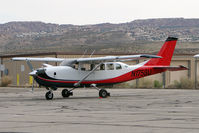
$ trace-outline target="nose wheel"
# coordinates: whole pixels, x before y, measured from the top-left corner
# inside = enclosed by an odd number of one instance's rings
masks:
[[[52,91],[48,91],[45,95],[46,99],[48,100],[52,100],[53,98],[53,92]]]

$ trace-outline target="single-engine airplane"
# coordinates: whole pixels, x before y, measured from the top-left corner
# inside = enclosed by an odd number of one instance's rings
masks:
[[[73,88],[69,90],[67,89],[62,89],[62,96],[65,98],[74,95],[72,91],[76,88],[81,87],[93,87],[99,90],[99,97],[105,98],[111,94],[104,89],[97,88],[100,86],[107,85],[111,85],[128,81],[159,73],[164,72],[168,70],[169,71],[187,70],[187,68],[183,66],[170,66],[171,59],[177,42],[177,38],[172,37],[168,37],[164,44],[157,55],[151,55],[143,54],[137,55],[115,56],[96,57],[88,58],[47,58],[38,58],[16,57],[11,60],[18,61],[26,61],[33,72],[28,73],[35,78],[34,79],[40,86],[44,86],[48,91],[45,96],[47,100],[53,99],[53,91],[57,90],[58,87],[62,87]],[[34,70],[30,62],[30,61],[55,62],[61,62],[59,66],[53,66],[48,64],[44,64],[43,63],[44,67]],[[143,58],[152,58],[136,65],[128,65],[121,62],[125,61],[129,61],[136,60]]]

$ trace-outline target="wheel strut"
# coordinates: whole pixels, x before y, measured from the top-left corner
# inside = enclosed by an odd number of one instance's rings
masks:
[[[91,87],[93,87],[98,90],[99,90],[99,97],[104,98],[108,98],[106,97],[110,96],[110,93],[106,91],[108,90],[98,88],[96,84],[91,84]]]

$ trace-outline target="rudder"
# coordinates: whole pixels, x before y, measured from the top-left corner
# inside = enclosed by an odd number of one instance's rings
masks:
[[[178,38],[172,37],[168,37],[164,44],[157,55],[163,57],[161,58],[156,59],[154,58],[149,60],[145,65],[146,66],[160,65],[163,66],[169,66],[173,55],[177,40],[178,40]]]

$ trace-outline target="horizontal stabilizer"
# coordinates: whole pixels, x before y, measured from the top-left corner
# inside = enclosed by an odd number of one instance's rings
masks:
[[[156,66],[152,68],[157,69],[165,69],[169,71],[177,71],[184,70],[188,70],[188,68],[184,66],[180,65],[181,66]]]

